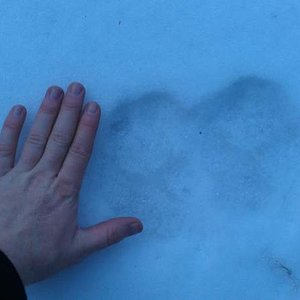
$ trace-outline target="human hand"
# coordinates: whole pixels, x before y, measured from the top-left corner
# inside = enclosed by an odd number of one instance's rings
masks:
[[[79,194],[84,173],[91,155],[101,113],[100,107],[95,102],[97,109],[96,113],[81,113],[85,92],[84,87],[78,83],[74,83],[69,86],[66,95],[60,87],[49,88],[41,105],[23,149],[18,163],[14,165],[16,149],[21,130],[26,117],[25,106],[20,116],[14,116],[13,109],[6,119],[0,135],[0,229],[0,248],[10,259],[16,268],[25,286],[44,279],[66,267],[79,262],[84,258],[94,252],[118,242],[124,238],[142,231],[143,227],[142,223],[136,218],[129,217],[112,219],[87,228],[80,228],[77,222]]]

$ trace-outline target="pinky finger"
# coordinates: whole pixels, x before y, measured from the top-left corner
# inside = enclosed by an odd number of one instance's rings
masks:
[[[4,176],[8,172],[14,167],[16,151],[19,138],[26,116],[26,108],[21,105],[18,105],[13,107],[7,117],[1,130],[0,137],[0,176]]]

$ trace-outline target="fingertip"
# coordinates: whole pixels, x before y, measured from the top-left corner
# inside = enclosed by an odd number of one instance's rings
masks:
[[[22,116],[26,115],[27,113],[26,106],[25,108],[22,104],[18,104],[14,106],[13,107],[11,110],[14,114],[15,115],[19,117]]]
[[[74,95],[81,95],[82,93],[85,94],[86,92],[86,90],[83,84],[79,82],[75,81],[74,81],[70,83],[67,89],[67,91]]]
[[[53,85],[51,86],[47,89],[46,94],[45,96],[47,97],[48,96],[55,99],[57,98],[57,99],[61,98],[64,94],[64,90],[59,86]]]
[[[129,227],[129,236],[136,234],[137,234],[143,231],[143,224],[140,222],[134,222],[130,224]]]
[[[130,223],[139,223],[142,228],[143,228],[143,224],[142,220],[138,219],[140,218],[134,217],[127,217],[126,219],[129,221],[128,219],[130,219]]]

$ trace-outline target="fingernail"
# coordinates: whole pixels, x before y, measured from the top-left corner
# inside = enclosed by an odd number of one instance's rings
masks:
[[[18,106],[16,107],[15,107],[13,111],[14,115],[14,116],[18,117],[21,116],[22,112],[23,112],[23,108],[19,106]]]
[[[129,235],[133,235],[138,233],[142,231],[143,228],[141,223],[137,222],[135,222],[129,225]]]
[[[81,84],[77,83],[73,83],[70,88],[69,90],[73,95],[77,95],[81,94],[82,90],[83,90],[83,86]]]
[[[61,98],[62,94],[62,90],[56,87],[52,87],[54,88],[51,88],[50,94],[50,98],[54,100],[57,100]]]
[[[87,108],[87,112],[95,114],[93,113],[96,113],[98,108],[96,104],[94,103],[89,103]]]

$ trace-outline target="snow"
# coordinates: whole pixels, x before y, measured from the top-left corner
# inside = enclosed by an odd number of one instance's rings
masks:
[[[119,216],[139,217],[144,222],[144,232],[89,257],[82,262],[26,289],[30,299],[48,300],[135,299],[155,300],[276,299],[291,300],[300,298],[300,179],[299,73],[300,67],[300,2],[291,0],[203,1],[71,1],[40,1],[0,1],[0,69],[1,102],[0,121],[4,119],[11,106],[19,103],[27,107],[27,120],[21,136],[18,157],[46,88],[54,83],[65,88],[72,81],[81,81],[87,89],[87,101],[95,100],[102,106],[102,117],[93,152],[84,180],[80,197],[79,221],[81,226],[90,226],[100,221]]]

